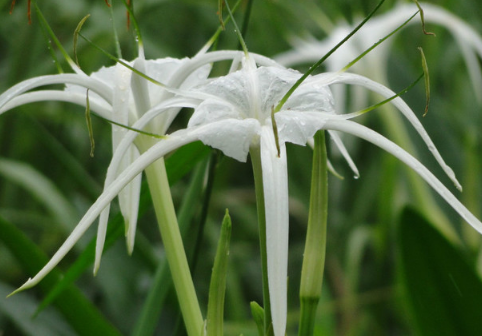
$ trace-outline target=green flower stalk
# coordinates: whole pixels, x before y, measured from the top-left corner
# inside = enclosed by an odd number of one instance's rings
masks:
[[[327,157],[324,131],[318,131],[314,137],[314,146],[312,170],[311,189],[308,224],[301,276],[300,293],[300,304],[301,310],[300,314],[299,336],[304,336],[313,335],[316,311],[321,294],[323,279],[325,259],[328,203]]]

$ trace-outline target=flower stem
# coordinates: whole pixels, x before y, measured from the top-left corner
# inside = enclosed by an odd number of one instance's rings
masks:
[[[308,225],[301,278],[300,291],[300,300],[301,310],[300,317],[299,336],[306,336],[313,335],[316,311],[321,294],[326,247],[327,209],[328,202],[327,173],[327,158],[324,131],[318,131],[314,138],[315,142],[313,158],[310,203]]]
[[[261,163],[261,155],[259,147],[254,147],[250,149],[250,153],[253,169],[258,217],[258,221],[260,245],[260,250],[262,271],[264,318],[264,328],[266,334],[272,325],[268,279],[267,253],[266,242],[266,226],[265,205],[263,187],[263,181]]]
[[[171,196],[164,163],[162,158],[156,161],[145,170],[158,223],[165,250],[166,256],[171,272],[173,281],[184,321],[189,336],[199,336],[203,327],[203,320],[191,275],[178,225],[174,207]]]

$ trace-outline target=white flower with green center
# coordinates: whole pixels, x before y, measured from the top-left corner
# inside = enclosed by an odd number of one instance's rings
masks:
[[[273,109],[302,75],[298,72],[277,66],[252,54],[243,60],[241,69],[226,76],[209,80],[186,93],[192,98],[176,97],[172,103],[196,107],[187,129],[179,130],[154,143],[129,165],[106,189],[81,220],[71,235],[49,262],[33,279],[29,279],[19,290],[31,287],[37,283],[59,262],[94,221],[126,185],[154,162],[169,152],[189,143],[199,140],[240,161],[246,161],[248,153],[260,159],[265,203],[269,293],[274,332],[276,336],[285,335],[287,307],[287,271],[289,222],[288,211],[288,184],[285,143],[290,142],[304,146],[317,130],[338,131],[354,135],[373,143],[403,161],[424,179],[471,225],[478,231],[482,233],[482,223],[470,213],[434,175],[416,159],[397,145],[376,132],[348,119],[358,115],[338,115],[334,113],[334,107],[329,85],[340,83],[362,86],[387,98],[395,95],[391,90],[362,76],[345,73],[325,73],[307,78],[293,93],[279,111],[272,116]],[[458,185],[452,171],[443,161],[420,123],[408,106],[399,97],[391,101],[408,119],[427,144],[446,173]],[[147,113],[131,126],[142,130],[155,116],[167,113],[167,109],[161,108]],[[131,145],[140,133],[129,130],[120,143],[113,159]],[[257,67],[255,61],[269,65]]]

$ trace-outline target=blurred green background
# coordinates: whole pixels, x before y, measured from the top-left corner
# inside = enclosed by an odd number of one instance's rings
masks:
[[[360,140],[346,137],[347,146],[360,171],[361,178],[356,179],[342,158],[334,153],[328,157],[345,180],[329,176],[328,244],[323,295],[318,311],[316,335],[478,335],[477,312],[481,310],[479,274],[482,270],[480,236],[433,192],[435,201],[454,228],[458,238],[448,243],[430,228],[425,240],[416,240],[427,225],[413,209],[400,219],[403,207],[410,205],[427,217],[416,203],[404,166],[384,152]],[[75,307],[73,298],[70,305],[51,305],[32,320],[33,313],[46,294],[43,288],[36,288],[7,299],[3,298],[36,272],[28,270],[29,256],[21,263],[6,228],[15,228],[47,255],[53,254],[101,191],[111,154],[110,125],[94,117],[95,157],[89,157],[90,147],[83,108],[67,104],[46,102],[21,107],[0,116],[0,216],[3,223],[0,230],[0,335],[92,335],[92,331],[74,326],[76,317],[83,324],[93,313],[103,326],[95,331],[98,335],[113,334],[134,335],[139,316],[153,283],[156,270],[163,259],[163,249],[147,195],[144,215],[140,218],[135,250],[131,258],[127,255],[122,235],[105,251],[99,273],[93,278],[90,264],[70,289],[94,305]],[[428,25],[427,29],[438,34],[435,38],[424,36],[416,23],[397,34],[388,61],[387,84],[396,91],[408,86],[421,72],[418,45],[424,48],[430,70],[431,102],[429,114],[422,119],[426,92],[421,82],[403,97],[416,113],[446,161],[454,170],[464,188],[462,195],[453,187],[414,131],[407,130],[418,151],[418,157],[477,217],[481,219],[481,140],[482,118],[479,92],[473,91],[460,49],[450,34],[438,25]],[[250,165],[220,157],[214,181],[214,188],[194,279],[203,309],[206,305],[210,274],[224,208],[229,208],[233,224],[226,304],[225,335],[257,335],[249,310],[249,301],[262,302],[260,266],[253,179]],[[336,1],[254,0],[246,38],[249,50],[271,57],[289,49],[291,36],[324,38],[313,8],[323,12],[334,24],[341,20],[356,21],[374,9],[378,1]],[[204,45],[218,27],[217,0],[180,0],[174,1],[134,0],[134,11],[143,35],[147,58],[191,57]],[[21,81],[36,76],[57,73],[36,13],[28,25],[26,1],[18,1],[12,15],[8,15],[11,1],[3,0],[0,5],[0,92]],[[73,33],[79,21],[87,14],[91,14],[82,32],[104,49],[115,52],[112,24],[116,25],[124,59],[131,60],[137,55],[133,30],[126,27],[126,13],[121,1],[114,0],[114,23],[103,0],[43,0],[38,3],[47,20],[68,52],[73,56]],[[298,290],[307,219],[312,152],[310,148],[288,145],[290,195],[289,336],[296,333],[298,314]],[[467,301],[431,302],[438,307],[452,307],[447,316],[428,331],[423,327],[442,316],[422,296],[435,291],[435,282],[442,286],[439,293],[449,296],[449,289],[442,284],[439,265],[465,265],[456,271],[472,280],[459,295]],[[478,32],[482,32],[478,0],[431,1],[459,16]],[[178,321],[178,310],[175,296],[170,289],[156,324],[155,335],[174,335]],[[78,45],[79,62],[86,73],[114,63],[83,40]],[[71,267],[96,233],[92,228],[59,267],[64,273]],[[179,207],[192,178],[190,173],[178,177],[172,188],[175,204]],[[237,49],[238,42],[229,23],[219,39],[218,49]],[[372,111],[362,122],[389,137],[376,111]],[[210,157],[206,149],[199,159],[193,155],[189,168]],[[247,5],[245,0],[235,15],[241,23]],[[200,198],[192,222],[200,221],[202,204]],[[397,2],[386,0],[379,14],[390,10]],[[184,111],[176,125],[185,125],[190,111]],[[411,230],[404,230],[402,223],[422,223]],[[455,318],[453,329],[447,329],[444,322]],[[418,268],[429,255],[431,259],[425,268]],[[456,311],[465,318],[454,317]],[[119,210],[115,205],[113,219]],[[69,67],[61,61],[65,72]]]

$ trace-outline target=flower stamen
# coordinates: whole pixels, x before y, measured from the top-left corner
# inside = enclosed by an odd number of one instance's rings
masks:
[[[89,91],[91,89],[87,89],[86,94],[86,109],[85,114],[89,137],[91,147],[90,156],[94,158],[95,143],[93,134],[92,119],[91,121],[90,110]]]
[[[31,16],[31,0],[28,0],[27,5],[27,10],[28,24],[30,24],[32,23]],[[12,14],[16,3],[16,0],[12,0],[10,8],[9,14]]]
[[[274,106],[272,106],[271,111],[271,119],[272,123],[273,131],[274,136],[277,150],[277,155],[279,159],[280,157],[280,149],[279,140],[278,129],[275,117],[275,113]]]

